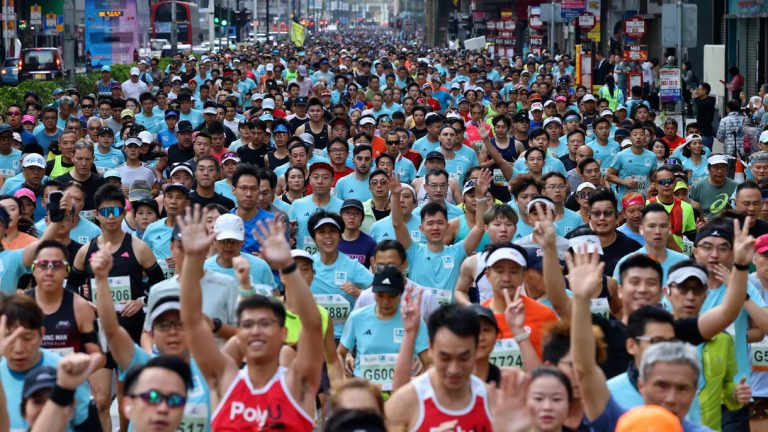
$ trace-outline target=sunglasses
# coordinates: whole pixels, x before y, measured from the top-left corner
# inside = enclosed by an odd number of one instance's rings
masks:
[[[396,141],[386,141],[386,144],[389,145],[399,145],[399,141],[395,140]]]
[[[579,199],[588,199],[590,194],[590,192],[578,192],[577,197]]]
[[[81,104],[81,108],[84,109],[91,109],[95,107],[95,105],[89,104]]]
[[[670,179],[658,179],[657,182],[660,186],[669,186],[675,183],[677,181],[673,178],[668,178]]]
[[[146,403],[150,405],[157,406],[164,402],[170,408],[179,408],[184,406],[186,402],[186,397],[177,393],[173,393],[166,395],[154,389],[142,393],[130,395],[133,398],[137,397],[141,399]]]
[[[22,115],[21,111],[9,111],[8,114],[10,116],[20,116]]]
[[[701,284],[697,284],[693,287],[689,285],[685,286],[677,284],[670,284],[670,287],[675,289],[679,291],[683,296],[687,295],[691,292],[697,296],[705,294],[709,288],[706,286]]]
[[[63,260],[34,260],[33,263],[33,267],[43,270],[43,271],[48,270],[60,270],[65,268],[68,266],[68,262]]]
[[[97,210],[100,215],[105,218],[110,218],[108,217],[112,216],[116,218],[119,217],[125,213],[125,209],[122,207],[105,207]]]

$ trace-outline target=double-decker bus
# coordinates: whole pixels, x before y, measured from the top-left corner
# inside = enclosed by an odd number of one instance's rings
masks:
[[[140,46],[147,45],[149,38],[149,9],[146,0],[85,0],[85,46],[87,63],[94,67],[115,64],[129,64],[138,60]]]
[[[202,44],[202,35],[200,27],[200,18],[198,6],[194,3],[178,1],[176,3],[177,41],[178,44],[188,44],[191,46]],[[160,1],[152,6],[152,38],[171,40],[172,5],[172,1]]]

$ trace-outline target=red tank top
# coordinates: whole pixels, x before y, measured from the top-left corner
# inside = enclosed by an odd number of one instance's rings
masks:
[[[411,381],[418,395],[420,412],[418,421],[411,431],[429,432],[444,422],[458,420],[455,431],[492,432],[492,423],[485,384],[477,377],[471,375],[471,382],[472,400],[468,406],[460,410],[450,410],[442,407],[437,399],[429,377],[428,372]]]
[[[305,412],[289,393],[285,380],[286,368],[281,367],[263,388],[254,388],[248,376],[247,366],[240,370],[223,397],[212,417],[211,431],[255,431],[274,430],[297,431],[312,431],[314,422],[311,416]]]

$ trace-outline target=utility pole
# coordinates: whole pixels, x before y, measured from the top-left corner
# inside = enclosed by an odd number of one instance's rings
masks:
[[[171,54],[174,55],[177,53],[178,35],[177,10],[177,4],[176,0],[171,0],[171,23],[170,36]]]
[[[215,42],[215,8],[213,0],[209,0],[208,15],[209,26],[208,33],[208,38],[210,45],[211,49],[213,49]]]
[[[266,32],[266,40],[268,44],[270,41],[270,0],[265,0],[265,13],[266,29],[265,34]]]
[[[64,21],[64,44],[63,46],[64,68],[66,72],[69,83],[74,84],[75,80],[75,46],[76,42],[75,33],[75,12],[75,4],[74,0],[65,0],[63,5]]]
[[[678,36],[677,40],[676,53],[677,67],[680,72],[682,71],[682,56],[683,34],[683,4],[682,0],[678,0],[677,3],[678,25]],[[683,121],[682,127],[684,128],[685,121],[684,108],[685,110],[682,92],[682,76],[681,78],[681,100],[677,102],[676,107],[681,114]]]
[[[550,7],[551,5],[551,12],[549,30],[549,47],[550,55],[554,57],[554,50],[555,28],[555,19],[556,21],[555,12],[555,1],[551,0]]]

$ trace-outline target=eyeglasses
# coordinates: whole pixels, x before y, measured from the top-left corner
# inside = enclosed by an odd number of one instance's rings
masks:
[[[548,185],[544,188],[546,189],[553,190],[564,190],[568,187],[565,185]]]
[[[389,181],[385,179],[381,179],[383,180],[374,180],[370,181],[370,185],[373,186],[385,186],[389,184]]]
[[[722,244],[716,247],[712,244],[708,242],[704,242],[695,246],[700,249],[706,253],[710,253],[716,249],[719,254],[726,254],[731,252],[732,247],[728,244]]]
[[[329,153],[340,154],[346,151],[348,152],[348,149],[339,147],[340,148],[335,148],[329,149]]]
[[[176,393],[165,394],[153,389],[146,392],[130,395],[130,397],[135,398],[137,397],[143,400],[147,404],[155,406],[162,404],[164,401],[169,408],[180,408],[184,406],[186,402],[186,397]]]
[[[599,219],[602,217],[606,218],[610,218],[614,216],[616,211],[612,210],[606,210],[602,211],[598,210],[593,210],[595,211],[590,211],[590,216],[596,218],[594,219]]]
[[[258,193],[259,189],[259,186],[249,186],[242,185],[235,187],[242,192],[247,193],[249,192],[254,193]]]
[[[166,332],[172,329],[177,330],[183,330],[183,323],[178,320],[165,320],[153,324],[154,329]]]
[[[389,145],[399,145],[400,141],[399,140],[395,140],[393,141],[386,141],[386,144]]]
[[[439,190],[447,190],[448,186],[449,186],[448,183],[429,183],[428,186],[429,188]]]
[[[663,179],[657,179],[657,183],[661,186],[669,186],[675,183],[677,181],[673,178],[667,178]]]
[[[104,207],[98,209],[98,214],[105,218],[112,216],[116,218],[121,216],[125,213],[125,209],[122,207]]]
[[[241,322],[240,327],[244,330],[248,331],[255,327],[262,330],[268,329],[275,324],[279,322],[274,319],[270,319],[264,318],[266,319],[254,320],[248,320]]]
[[[65,269],[69,265],[67,261],[63,260],[33,260],[33,266],[43,271],[50,270],[58,270]]]
[[[702,295],[706,293],[708,288],[704,285],[696,282],[695,286],[685,286],[677,284],[670,284],[670,288],[673,288],[679,291],[683,296],[688,295],[691,291],[696,296]]]
[[[579,199],[588,199],[590,194],[590,192],[589,192],[581,191],[583,192],[578,192],[577,197]]]
[[[676,342],[679,340],[676,338],[667,338],[656,336],[658,337],[639,336],[634,338],[637,340],[649,342],[652,345],[660,343],[669,342]]]

